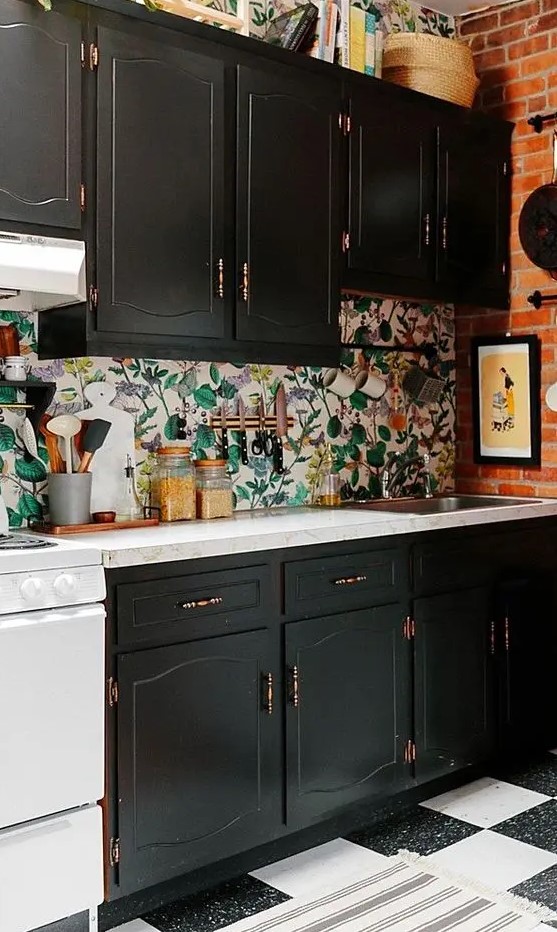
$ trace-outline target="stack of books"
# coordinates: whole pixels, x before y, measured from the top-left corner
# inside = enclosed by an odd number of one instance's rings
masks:
[[[375,15],[350,4],[350,0],[317,0],[318,16],[314,39],[309,52],[314,57],[331,62],[335,61],[342,66],[370,75],[378,77],[382,76],[383,34],[378,27]]]

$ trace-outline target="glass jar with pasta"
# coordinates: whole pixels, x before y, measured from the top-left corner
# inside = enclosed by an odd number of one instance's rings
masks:
[[[196,460],[197,499],[197,518],[208,519],[220,517],[230,517],[233,513],[233,496],[231,479],[227,473],[227,461],[220,459],[212,460]]]
[[[160,521],[167,522],[191,520],[196,518],[195,471],[188,447],[174,447],[170,446],[160,448],[157,455],[157,466],[154,485],[155,501],[160,511]]]

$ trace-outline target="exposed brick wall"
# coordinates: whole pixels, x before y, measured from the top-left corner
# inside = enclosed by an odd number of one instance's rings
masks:
[[[469,41],[474,52],[477,73],[481,80],[477,103],[480,108],[516,122],[512,151],[511,304],[510,313],[481,308],[457,308],[456,347],[457,355],[457,487],[461,491],[527,495],[557,495],[557,413],[550,412],[544,402],[547,386],[557,380],[557,329],[555,325],[555,306],[545,306],[535,311],[526,298],[534,289],[557,294],[557,282],[530,262],[521,250],[517,230],[519,213],[526,196],[535,188],[551,179],[552,126],[547,126],[539,136],[527,124],[528,115],[557,109],[557,0],[522,0],[461,18],[457,27],[461,37]],[[473,464],[469,346],[470,336],[504,333],[507,329],[514,334],[537,333],[542,341],[542,467],[537,469],[505,468]]]

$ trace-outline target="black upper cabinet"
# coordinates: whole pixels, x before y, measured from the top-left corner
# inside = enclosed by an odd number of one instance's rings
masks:
[[[36,3],[34,7],[17,0],[3,0],[0,4],[0,178],[0,219],[32,224],[36,227],[47,226],[78,229],[81,224],[80,197],[81,172],[81,22],[53,11],[47,15]]]
[[[441,125],[438,131],[438,228],[437,277],[443,293],[455,294],[464,300],[491,301],[497,306],[508,306],[509,170],[510,125],[477,116],[457,124]]]
[[[270,697],[268,675],[272,670],[269,632],[260,630],[121,655],[118,661],[119,700],[118,705],[118,817],[122,852],[119,885],[123,894],[222,858],[265,840],[280,816],[280,767],[279,714]]]
[[[99,57],[97,103],[98,152],[97,157],[97,277],[98,299],[97,326],[99,330],[170,337],[224,337],[224,289],[219,297],[219,262],[224,262],[225,189],[224,102],[224,62],[161,42],[101,28],[98,32]]]
[[[243,341],[291,342],[295,362],[295,347],[300,344],[333,345],[338,342],[341,195],[339,114],[341,110],[341,91],[338,82],[317,79],[284,66],[267,70],[242,65],[238,67],[237,106],[237,232],[238,286],[236,337]]]
[[[455,769],[487,759],[494,749],[496,736],[494,660],[491,645],[493,635],[490,593],[488,588],[476,588],[417,600],[414,604],[415,633],[415,720],[417,754],[416,773],[420,782],[438,777]]]
[[[379,290],[385,286],[385,276],[402,282],[406,279],[427,279],[433,270],[435,216],[432,208],[434,189],[435,157],[435,130],[427,111],[401,100],[394,113],[389,103],[391,94],[384,101],[382,89],[374,86],[372,94],[359,88],[353,91],[350,104],[349,161],[349,249],[347,253],[347,270],[355,272],[372,272]]]
[[[402,634],[403,611],[398,604],[290,623],[285,628],[287,675],[287,822],[290,827],[301,827],[373,794],[400,789],[406,780],[403,747],[405,738],[410,734],[410,664]]]

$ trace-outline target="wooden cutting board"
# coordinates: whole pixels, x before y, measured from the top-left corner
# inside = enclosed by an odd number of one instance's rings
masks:
[[[84,421],[100,418],[110,422],[112,426],[102,447],[94,455],[90,469],[92,475],[91,512],[117,511],[119,502],[125,491],[125,468],[128,454],[135,466],[135,450],[134,417],[127,412],[112,406],[112,402],[116,396],[116,387],[105,382],[92,382],[84,388],[84,396],[91,406],[77,413],[77,417]]]
[[[103,531],[112,531],[155,526],[159,524],[159,518],[153,518],[149,519],[139,519],[131,521],[114,522],[106,523],[92,523],[77,525],[62,526],[47,524],[34,524],[32,528],[34,532],[46,535],[64,535],[88,533]]]

